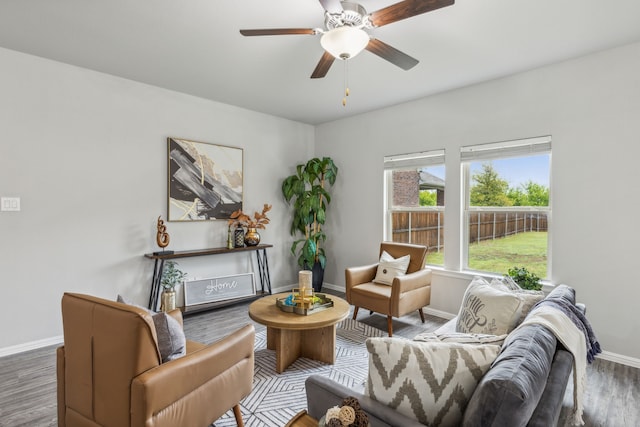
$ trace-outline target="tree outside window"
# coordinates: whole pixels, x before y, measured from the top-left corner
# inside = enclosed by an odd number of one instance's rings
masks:
[[[547,151],[530,155],[514,155],[499,145],[495,146],[495,156],[491,157],[491,150],[485,150],[480,160],[463,162],[467,178],[466,226],[464,232],[464,269],[501,274],[507,274],[508,270],[515,267],[523,267],[543,278],[548,277],[548,241],[550,210],[549,188],[550,152],[550,139]]]

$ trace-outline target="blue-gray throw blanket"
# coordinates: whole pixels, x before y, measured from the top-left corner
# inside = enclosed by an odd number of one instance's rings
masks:
[[[561,296],[556,296],[550,295],[538,302],[533,308],[540,306],[548,306],[553,307],[559,310],[567,316],[585,336],[588,363],[592,363],[596,355],[602,352],[601,347],[590,324],[585,315],[577,306]]]

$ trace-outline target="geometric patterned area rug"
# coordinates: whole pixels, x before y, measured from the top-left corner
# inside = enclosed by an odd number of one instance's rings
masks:
[[[256,334],[255,355],[255,368],[253,390],[241,403],[243,418],[246,427],[282,427],[296,414],[307,407],[304,383],[307,377],[313,373],[328,377],[353,389],[362,389],[368,373],[368,353],[364,343],[367,337],[385,336],[386,332],[349,318],[338,324],[336,332],[336,363],[332,365],[301,357],[279,375],[275,371],[275,351],[266,349],[266,330]],[[215,427],[233,427],[237,425],[231,410],[214,423]]]

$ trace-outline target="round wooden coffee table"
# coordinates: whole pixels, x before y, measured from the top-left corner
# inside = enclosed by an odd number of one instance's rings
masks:
[[[283,293],[264,297],[253,302],[249,307],[249,316],[255,321],[267,327],[267,348],[276,351],[276,372],[281,373],[299,357],[304,357],[331,364],[335,363],[336,335],[336,324],[347,317],[349,313],[349,304],[344,300],[335,296],[328,296],[334,303],[333,307],[307,315],[285,312],[276,306],[276,299],[286,297],[290,293]]]

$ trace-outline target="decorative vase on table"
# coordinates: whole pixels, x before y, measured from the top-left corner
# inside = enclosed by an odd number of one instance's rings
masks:
[[[176,294],[175,290],[171,289],[172,290],[165,289],[162,293],[161,310],[165,312],[169,312],[176,309]]]
[[[235,246],[234,237],[234,233],[231,227],[229,225],[228,229],[227,240],[227,249],[233,249]]]
[[[244,242],[245,242],[247,246],[255,246],[259,244],[260,240],[260,235],[257,231],[257,229],[253,227],[249,227],[246,234],[245,233]]]
[[[244,247],[245,241],[245,235],[244,228],[239,225],[235,228],[234,235],[234,242],[235,248],[239,248]]]
[[[312,271],[312,285],[314,292],[318,293],[322,291],[323,280],[324,276],[324,270],[320,262],[316,261],[311,269],[305,262],[304,267],[305,271],[306,270]]]

